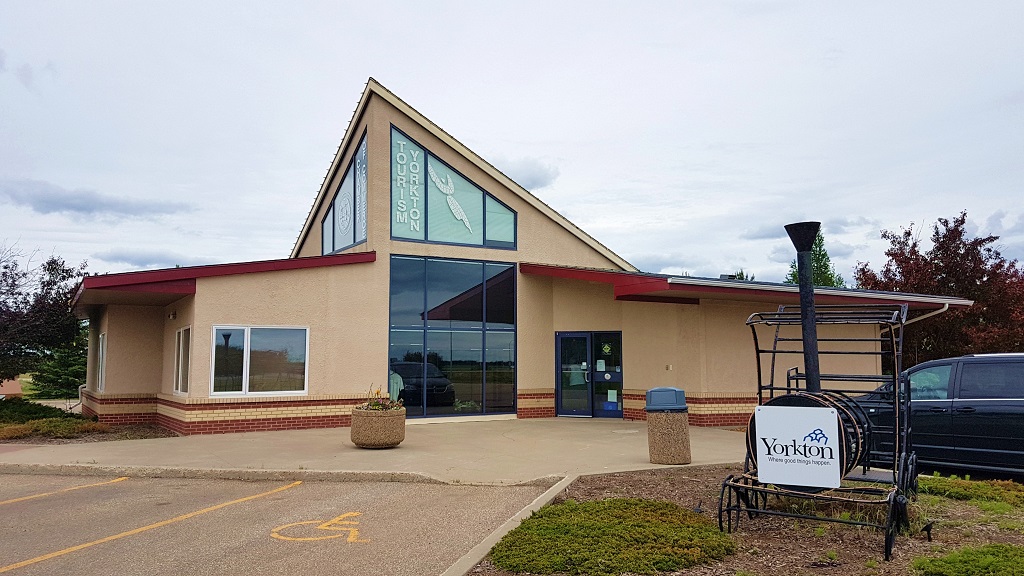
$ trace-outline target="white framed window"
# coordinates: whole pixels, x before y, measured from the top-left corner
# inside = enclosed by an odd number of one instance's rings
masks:
[[[174,385],[174,393],[187,394],[189,389],[190,348],[191,346],[191,327],[184,327],[176,331],[175,346]]]
[[[106,343],[106,333],[100,333],[98,339],[97,353],[96,374],[95,373],[96,390],[102,392],[105,386]]]
[[[213,357],[211,379],[213,395],[301,395],[307,392],[308,352],[308,328],[302,327],[253,326],[213,326]]]

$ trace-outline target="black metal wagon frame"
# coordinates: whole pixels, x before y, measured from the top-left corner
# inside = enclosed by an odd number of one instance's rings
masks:
[[[815,326],[837,325],[827,337],[817,338],[818,356],[876,356],[881,370],[869,374],[849,373],[820,373],[820,390],[807,390],[808,374],[794,367],[785,370],[785,383],[777,375],[785,356],[804,354],[803,339],[783,332],[785,326],[801,326],[802,316],[799,306],[780,306],[777,312],[754,313],[746,320],[753,336],[758,382],[758,405],[822,406],[835,409],[842,424],[841,437],[846,446],[842,486],[832,489],[762,483],[758,477],[756,450],[752,440],[753,416],[748,431],[747,451],[742,474],[731,475],[722,482],[719,504],[719,528],[730,532],[738,527],[741,515],[753,519],[762,514],[872,527],[884,531],[884,556],[890,560],[897,531],[909,525],[907,505],[917,492],[916,457],[911,449],[911,430],[909,420],[909,382],[901,380],[903,331],[907,316],[907,306],[830,305],[814,307]],[[886,507],[883,522],[769,508],[769,499],[774,497],[843,505]],[[840,335],[844,326],[872,326],[875,337],[865,337],[863,329],[851,336]],[[757,330],[774,327],[774,335],[769,348],[762,347]],[[763,369],[763,360],[768,360],[768,369]]]

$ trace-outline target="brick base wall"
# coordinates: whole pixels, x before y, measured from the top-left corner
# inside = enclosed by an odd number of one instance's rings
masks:
[[[161,414],[156,414],[155,423],[163,427],[183,435],[213,434],[242,432],[303,429],[346,427],[351,426],[351,416],[321,416],[270,418],[258,419],[192,421],[186,422]]]
[[[517,411],[517,418],[523,419],[534,418],[552,418],[556,416],[554,407],[545,407],[543,408],[519,408]]]
[[[270,399],[266,398],[226,399],[189,399],[141,394],[120,396],[102,395],[86,392],[82,408],[83,415],[97,418],[99,422],[115,425],[138,424],[155,424],[183,435],[298,429],[346,427],[351,425],[351,406],[364,401],[360,398],[315,398],[303,397]]]

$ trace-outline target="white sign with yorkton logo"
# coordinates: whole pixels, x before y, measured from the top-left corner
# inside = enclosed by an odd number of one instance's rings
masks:
[[[839,488],[842,475],[839,445],[841,441],[836,410],[831,408],[802,407],[760,406],[755,410],[756,456],[759,480],[763,483],[829,488]]]

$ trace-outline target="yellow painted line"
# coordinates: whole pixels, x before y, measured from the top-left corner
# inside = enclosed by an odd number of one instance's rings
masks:
[[[55,558],[101,544],[137,534],[185,520],[232,505],[263,497],[289,489],[302,483],[300,480],[267,492],[230,501],[185,514],[169,519],[86,543],[78,545],[13,564],[0,567],[0,573],[6,572]]]
[[[38,498],[91,487],[101,486],[123,481],[129,479],[129,477],[122,477],[112,480],[87,485],[77,486],[51,492],[32,495],[8,500],[0,501],[0,505],[3,505]]]

